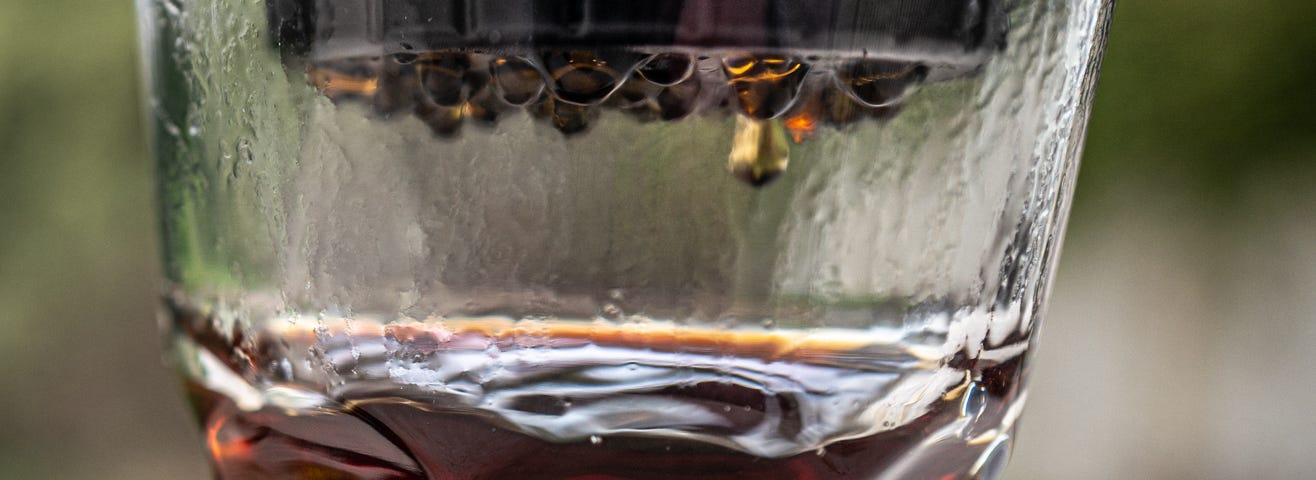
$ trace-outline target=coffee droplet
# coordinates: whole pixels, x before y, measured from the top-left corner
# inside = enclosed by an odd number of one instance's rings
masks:
[[[661,86],[672,86],[682,82],[691,76],[693,72],[694,63],[690,55],[679,53],[661,53],[653,56],[637,69],[637,73],[645,79],[654,84]]]
[[[842,87],[856,100],[869,107],[878,107],[899,103],[908,87],[922,80],[926,73],[926,68],[911,63],[882,60],[865,59],[854,62],[838,71],[837,79],[842,83]]]
[[[728,171],[736,178],[752,186],[760,187],[775,179],[785,172],[788,164],[789,150],[789,141],[779,120],[762,120],[737,115],[732,147],[728,161]]]
[[[658,86],[638,78],[639,74],[637,73],[632,75],[629,79],[624,82],[608,100],[609,104],[625,109],[646,107],[662,88]]]
[[[372,104],[375,112],[382,118],[390,118],[395,114],[402,112],[409,112],[414,108],[418,86],[418,80],[415,70],[409,66],[398,64],[394,62],[386,62],[381,70],[377,83],[377,88],[373,96]]]
[[[544,66],[549,74],[549,85],[551,93],[560,101],[581,105],[593,105],[602,102],[614,92],[643,56],[634,52],[573,50],[543,52],[540,57]]]
[[[460,106],[443,106],[421,103],[415,109],[415,115],[428,126],[435,135],[442,137],[452,137],[459,131],[464,117],[464,108]]]
[[[465,94],[463,80],[470,65],[468,57],[464,54],[452,53],[439,53],[424,56],[417,60],[415,64],[422,88],[436,105],[444,107],[453,107],[460,106],[465,100]]]
[[[790,108],[798,93],[810,67],[792,57],[769,55],[759,55],[739,54],[727,56],[723,60],[723,67],[741,111],[747,116],[758,119],[775,118]]]
[[[479,70],[473,70],[467,73],[467,82],[471,92],[468,100],[464,107],[464,115],[487,126],[495,125],[499,116],[506,108],[502,102],[498,100],[490,75],[487,71]]]
[[[308,81],[323,94],[335,102],[345,99],[370,98],[375,95],[379,86],[378,79],[378,62],[342,60],[316,63],[308,65],[307,70]]]
[[[798,99],[795,103],[782,117],[782,124],[793,143],[799,144],[814,136],[822,121],[821,111],[822,107],[820,95],[810,94]],[[814,75],[810,81],[814,83],[820,83],[828,81],[821,76]],[[812,91],[824,90],[815,85]],[[806,86],[804,90],[809,91],[810,86]]]
[[[589,126],[593,113],[593,107],[573,104],[550,98],[552,113],[552,121],[555,128],[565,135],[570,136],[585,131]]]
[[[832,126],[841,127],[851,124],[863,118],[864,114],[859,103],[848,94],[832,89],[825,89],[819,97],[822,104],[821,113]]]
[[[539,98],[544,89],[544,81],[539,71],[525,59],[518,57],[505,57],[492,60],[489,66],[495,88],[500,97],[509,104],[515,106],[522,106],[527,105]]]
[[[698,78],[689,78],[681,83],[665,88],[657,94],[656,99],[661,119],[669,121],[681,119],[694,111],[701,91],[701,83]]]

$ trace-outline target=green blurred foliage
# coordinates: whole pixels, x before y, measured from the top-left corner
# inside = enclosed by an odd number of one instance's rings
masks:
[[[1186,203],[1201,205],[1196,214],[1217,216],[1235,213],[1233,202],[1250,177],[1293,169],[1310,170],[1316,155],[1316,118],[1311,112],[1316,103],[1316,91],[1310,87],[1316,72],[1316,3],[1308,0],[1268,0],[1254,3],[1229,0],[1130,0],[1117,3],[1087,141],[1073,221],[1081,229],[1088,215],[1099,215],[1131,189],[1189,198]]]
[[[158,356],[153,313],[159,271],[150,168],[145,152],[139,103],[133,9],[128,2],[76,2],[69,0],[0,0],[0,169],[0,478],[200,478],[199,445]],[[1078,232],[1130,198],[1176,198],[1193,209],[1185,215],[1225,217],[1237,213],[1233,201],[1251,177],[1312,171],[1316,150],[1316,92],[1309,86],[1316,73],[1316,3],[1309,0],[1128,0],[1118,5],[1093,116],[1072,224]]]
[[[179,474],[178,459],[152,458],[171,454],[184,461],[182,471],[196,473],[200,457],[177,395],[170,395],[170,375],[160,364],[153,318],[158,289],[152,182],[140,120],[133,6],[128,2],[99,2],[0,0],[0,117],[0,478],[137,478],[154,470],[162,475]]]

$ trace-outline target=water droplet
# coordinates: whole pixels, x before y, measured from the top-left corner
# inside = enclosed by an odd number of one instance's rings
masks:
[[[238,141],[237,150],[237,158],[246,165],[250,165],[254,163],[254,155],[252,151],[250,142],[244,138]]]
[[[1002,434],[994,440],[975,462],[971,470],[973,478],[988,479],[1000,478],[1010,456],[1011,441],[1008,435]]]
[[[723,59],[723,67],[741,111],[750,117],[757,119],[770,119],[782,114],[793,104],[810,67],[791,56],[737,54],[728,56]]]
[[[966,389],[961,404],[961,416],[975,419],[980,416],[986,407],[988,393],[981,383],[974,382]]]
[[[727,169],[732,175],[744,182],[755,187],[763,186],[778,177],[786,170],[789,158],[789,144],[780,122],[776,120],[758,120],[738,115]]]
[[[907,88],[923,79],[927,70],[923,67],[912,63],[882,60],[867,59],[854,62],[838,70],[837,79],[852,97],[866,106],[877,107],[898,103],[902,98]]]
[[[661,53],[653,56],[637,69],[637,73],[649,82],[662,86],[670,86],[675,85],[689,78],[693,72],[694,63],[689,55],[680,53]]]
[[[590,443],[594,445],[599,445],[601,444],[603,440],[600,436],[596,435],[591,435],[589,438]]]
[[[524,106],[539,98],[544,88],[544,83],[540,73],[534,66],[524,59],[519,57],[506,57],[492,60],[489,67],[496,90],[503,100],[514,106]]]

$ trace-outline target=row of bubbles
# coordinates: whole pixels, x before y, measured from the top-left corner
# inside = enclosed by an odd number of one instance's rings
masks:
[[[790,142],[802,143],[820,127],[840,128],[865,119],[884,119],[894,115],[910,87],[926,79],[927,67],[916,63],[861,57],[822,58],[780,54],[719,52],[715,55],[696,55],[686,52],[643,53],[631,50],[589,50],[543,51],[522,56],[453,50],[316,61],[307,66],[308,81],[333,102],[364,102],[382,119],[414,114],[439,137],[454,137],[466,123],[491,126],[512,109],[522,109],[568,136],[584,132],[597,120],[602,109],[617,109],[642,122],[679,120],[696,113],[714,115],[736,114],[739,120],[727,171],[755,187],[767,183],[785,170]]]

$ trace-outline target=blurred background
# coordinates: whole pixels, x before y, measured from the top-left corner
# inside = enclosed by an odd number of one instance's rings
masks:
[[[1127,0],[1116,11],[1064,253],[1045,326],[1029,404],[1008,479],[1158,479],[1305,478],[1316,469],[1310,438],[1316,427],[1316,270],[1316,88],[1316,1]],[[140,120],[133,10],[128,2],[0,0],[0,75],[0,478],[143,479],[207,478],[200,444],[172,376],[161,364],[155,325],[158,263],[150,167]]]

